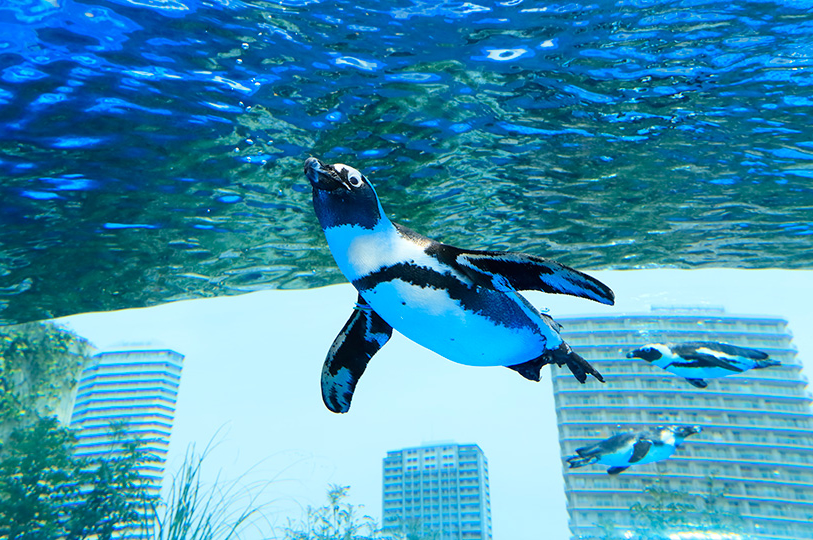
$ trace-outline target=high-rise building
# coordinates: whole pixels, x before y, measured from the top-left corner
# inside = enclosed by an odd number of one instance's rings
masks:
[[[785,320],[773,317],[728,315],[722,308],[654,308],[650,313],[609,316],[556,318],[563,326],[563,338],[603,374],[607,384],[579,384],[566,369],[552,376],[562,456],[574,455],[576,448],[600,441],[617,431],[664,425],[685,424],[702,426],[703,432],[688,439],[669,460],[631,468],[617,476],[608,476],[605,466],[595,465],[564,470],[569,525],[574,539],[602,537],[609,526],[619,537],[636,538],[634,515],[629,509],[636,503],[652,503],[643,490],[657,481],[661,487],[697,496],[714,490],[726,493],[715,501],[717,510],[730,517],[725,534],[746,534],[761,540],[813,539],[813,418],[810,411],[811,398]],[[718,341],[761,350],[783,365],[710,380],[707,389],[696,389],[684,380],[639,359],[627,359],[624,354],[648,342]]]
[[[76,429],[77,442],[75,453],[80,456],[105,457],[116,455],[123,442],[139,440],[150,456],[150,462],[139,469],[140,475],[148,481],[147,492],[155,496],[160,490],[173,422],[181,375],[183,356],[177,352],[149,345],[134,345],[101,352],[93,356],[81,373],[71,419],[71,427]],[[113,434],[116,429],[120,431],[119,435]]]
[[[398,531],[436,534],[437,540],[491,540],[492,532],[487,459],[478,445],[472,444],[461,445],[449,442],[392,451],[388,452],[383,461],[383,526],[385,531]]]

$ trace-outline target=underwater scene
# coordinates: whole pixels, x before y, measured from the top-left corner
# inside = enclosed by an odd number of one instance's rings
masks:
[[[575,3],[534,1],[106,0],[3,0],[0,14],[0,540],[125,539],[154,540],[588,540],[813,540],[813,258],[813,1],[622,0]]]

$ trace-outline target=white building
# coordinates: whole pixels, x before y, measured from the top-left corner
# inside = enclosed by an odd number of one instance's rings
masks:
[[[614,528],[616,537],[636,538],[630,507],[637,502],[647,503],[643,489],[658,479],[670,489],[698,495],[707,491],[707,478],[713,478],[713,486],[726,492],[719,509],[741,517],[737,529],[719,532],[746,534],[761,540],[796,540],[813,538],[813,418],[810,411],[811,397],[785,321],[775,317],[727,315],[721,308],[655,308],[651,313],[608,316],[559,318],[565,340],[603,374],[607,384],[591,382],[581,386],[566,369],[554,371],[553,384],[562,456],[574,455],[576,448],[594,443],[621,429],[638,429],[658,425],[687,424],[703,426],[703,432],[689,438],[670,460],[632,468],[617,476],[609,476],[604,466],[592,465],[576,469],[563,468],[571,533],[576,539],[604,536],[599,524]],[[764,351],[783,365],[710,380],[707,389],[697,389],[677,377],[639,359],[626,359],[626,353],[646,343],[698,341],[720,341]]]
[[[437,540],[492,540],[492,531],[487,460],[479,446],[473,444],[461,445],[449,442],[388,452],[383,461],[383,526],[385,531],[412,531],[425,534],[437,534]]]
[[[140,468],[141,475],[149,480],[148,491],[155,496],[160,490],[173,422],[184,356],[174,351],[149,345],[131,345],[95,354],[81,373],[71,419],[71,427],[77,430],[76,454],[80,456],[103,457],[115,455],[122,441],[140,440],[151,457],[150,463]],[[120,426],[124,439],[115,440],[110,426]]]

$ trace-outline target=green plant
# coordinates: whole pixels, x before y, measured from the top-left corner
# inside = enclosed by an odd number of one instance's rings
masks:
[[[192,447],[187,453],[178,475],[173,478],[166,501],[156,501],[150,507],[143,525],[150,540],[226,540],[237,538],[242,528],[262,518],[262,507],[255,503],[261,491],[243,488],[238,481],[226,485],[221,482],[219,475],[212,485],[207,487],[203,484],[201,476],[203,463],[209,452],[209,446],[201,455],[197,455]]]
[[[670,534],[683,531],[717,533],[725,532],[730,533],[737,532],[741,538],[748,538],[743,520],[737,513],[726,510],[724,502],[725,490],[717,487],[712,476],[706,478],[706,489],[704,493],[694,494],[669,488],[660,478],[653,484],[643,489],[649,502],[637,502],[629,508],[637,524],[635,537],[657,540],[668,538]]]
[[[15,428],[25,424],[35,422],[39,417],[53,414],[61,402],[69,398],[79,373],[89,358],[91,347],[89,342],[70,331],[51,322],[18,324],[0,328],[0,442]]]
[[[55,418],[49,417],[37,419],[12,431],[6,443],[0,446],[0,540],[78,540],[85,539],[110,540],[120,528],[139,523],[141,519],[140,507],[148,498],[138,468],[151,460],[136,443],[123,443],[116,455],[108,458],[84,458],[73,455],[74,435],[70,430],[59,425]]]
[[[651,535],[656,535],[676,529],[686,527],[689,522],[688,514],[694,511],[694,507],[690,500],[690,494],[677,490],[671,489],[659,481],[643,489],[645,493],[651,501],[644,503],[639,501],[632,505],[630,510],[634,517],[643,526],[638,531],[646,531]]]
[[[284,531],[284,540],[370,540],[381,537],[381,533],[375,521],[367,515],[359,516],[357,507],[345,502],[350,486],[330,485],[327,494],[328,503],[320,507],[307,507],[305,519],[296,524],[290,522]]]

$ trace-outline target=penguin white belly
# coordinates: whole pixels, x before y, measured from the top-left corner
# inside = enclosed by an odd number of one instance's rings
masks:
[[[643,458],[636,462],[631,464],[629,460],[633,457],[634,448],[631,444],[630,447],[616,453],[602,455],[598,462],[605,465],[613,467],[624,467],[632,465],[638,465],[651,463],[663,460],[671,456],[675,452],[675,447],[668,445],[652,445],[649,450]]]
[[[388,324],[411,340],[454,362],[475,366],[502,366],[519,364],[537,357],[544,351],[548,342],[541,329],[529,319],[521,325],[511,326],[497,323],[491,318],[463,307],[458,300],[451,298],[447,290],[428,287],[420,287],[397,279],[378,284],[374,288],[361,292],[362,296],[369,304]]]
[[[391,224],[383,224],[372,230],[346,225],[326,229],[325,234],[333,256],[342,272],[357,288],[364,299],[388,324],[411,340],[457,363],[476,366],[505,366],[519,364],[536,358],[547,349],[560,346],[561,338],[550,329],[530,305],[503,292],[475,286],[472,282],[425,252],[425,245],[405,239]],[[455,298],[443,284],[456,289]],[[462,296],[477,307],[465,306]]]
[[[629,461],[633,454],[633,448],[631,444],[629,447],[615,453],[604,454],[598,459],[598,463],[612,467],[622,467],[630,465]]]
[[[741,372],[739,372],[718,367],[696,368],[679,367],[671,366],[664,369],[682,378],[705,379],[721,378],[730,375],[735,375]]]

